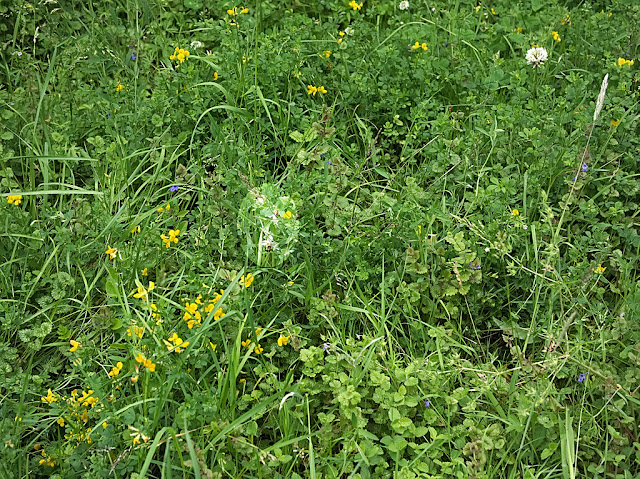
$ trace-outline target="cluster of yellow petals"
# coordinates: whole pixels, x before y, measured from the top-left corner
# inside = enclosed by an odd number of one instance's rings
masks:
[[[188,347],[190,343],[186,341],[184,341],[174,332],[167,342],[167,340],[163,340],[164,343],[169,351],[173,351],[177,353],[181,352]]]
[[[22,195],[9,195],[7,198],[7,202],[16,206],[17,206],[21,203],[22,199]]]
[[[123,363],[121,362],[117,362],[117,363],[108,374],[110,377],[114,377],[120,374],[121,371],[123,367]]]
[[[146,358],[140,353],[135,357],[136,362],[140,363],[151,372],[155,372],[156,364],[151,361],[150,359]]]
[[[127,328],[126,333],[127,331],[127,336],[132,337],[134,333],[136,335],[140,338],[142,338],[144,331],[145,327],[140,327],[134,326],[130,328]]]
[[[227,10],[227,14],[233,16],[241,14],[247,14],[249,11],[249,9],[245,7],[237,7],[235,6],[231,9]]]
[[[189,57],[190,53],[188,50],[182,49],[178,47],[176,47],[173,54],[170,56],[170,60],[177,60],[181,63],[182,63]]]
[[[350,0],[352,1],[348,5],[355,11],[359,10],[363,7],[363,3],[358,3],[354,0]]]
[[[325,86],[316,87],[312,85],[308,85],[307,87],[308,89],[307,93],[314,96],[319,92],[323,94],[327,94],[327,90],[323,87]]]
[[[180,230],[170,230],[169,232],[169,236],[166,236],[162,233],[161,238],[167,248],[169,248],[172,242],[174,243],[178,243],[178,238],[177,238],[180,233]]]
[[[615,64],[620,67],[624,66],[625,65],[631,66],[634,64],[634,60],[627,60],[621,57],[620,57]]]
[[[148,293],[153,290],[155,286],[154,282],[150,281],[148,287],[148,289],[146,289],[141,285],[137,287],[137,293],[134,294],[134,297],[138,299],[142,299],[143,301],[148,302]]]
[[[421,48],[425,51],[428,50],[428,47],[426,43],[419,43],[417,40],[414,45],[412,45],[411,49],[417,50]]]

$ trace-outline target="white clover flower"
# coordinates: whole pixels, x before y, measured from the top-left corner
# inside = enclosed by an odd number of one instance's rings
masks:
[[[401,1],[398,8],[401,10],[408,10],[410,7],[409,1],[405,0]]]
[[[203,47],[203,43],[199,41],[192,41],[190,44],[191,49],[195,50]]]
[[[353,35],[354,31],[352,27],[346,27],[344,31],[346,35]]]
[[[526,55],[526,59],[529,65],[533,65],[533,68],[537,67],[542,66],[544,62],[548,59],[548,54],[546,49],[542,47],[533,47],[527,51]]]

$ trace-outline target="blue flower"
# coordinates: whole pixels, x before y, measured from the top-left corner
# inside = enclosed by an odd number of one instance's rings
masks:
[[[133,61],[136,61],[137,57],[136,53],[134,52],[131,57],[132,62]]]
[[[586,378],[586,374],[585,373],[581,373],[578,377],[578,381],[581,383],[584,382],[585,378]]]
[[[328,343],[324,343],[322,347],[323,350],[326,351],[329,349],[330,349],[331,345]]]
[[[177,185],[173,185],[172,187],[171,185],[170,191],[173,193],[177,192],[179,188],[179,186]]]
[[[332,162],[328,160],[326,163],[328,165],[333,165],[333,163]]]
[[[585,163],[583,163],[581,169],[581,171],[585,173],[588,172],[588,168],[589,169],[587,164]]]
[[[429,400],[427,399],[426,398],[424,403],[425,407],[426,408],[430,407],[431,404]]]

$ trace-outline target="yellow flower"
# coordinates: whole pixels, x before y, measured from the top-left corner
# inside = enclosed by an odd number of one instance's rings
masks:
[[[319,86],[321,87],[318,87],[317,91],[323,94],[326,94],[327,92],[327,91],[324,86]]]
[[[330,50],[326,50],[322,52],[322,56],[326,57],[324,58],[328,58],[330,57],[332,52]]]
[[[338,35],[339,33],[339,37],[340,35],[341,37],[345,36],[346,33],[343,31],[339,31]]]
[[[108,374],[110,377],[114,377],[120,374],[121,371],[123,367],[123,363],[122,362],[118,362],[112,369]]]
[[[154,282],[150,281],[148,286],[148,290],[146,289],[141,285],[137,287],[137,293],[134,294],[134,298],[141,299],[146,302],[148,301],[148,292],[152,291],[155,287],[155,286]]]
[[[620,57],[617,62],[617,66],[621,67],[625,65],[631,66],[634,64],[634,60],[625,60],[625,59]]]
[[[261,328],[257,328],[255,331],[256,337],[259,336],[263,329]]]
[[[21,203],[22,199],[22,195],[9,195],[7,198],[9,204],[13,204],[13,205],[17,206]]]
[[[606,267],[602,267],[602,265],[600,264],[594,269],[594,273],[599,274],[605,273]]]
[[[176,59],[181,63],[182,63],[187,59],[190,54],[191,53],[187,50],[176,47],[173,54],[170,56],[170,60],[174,60]]]
[[[513,209],[511,213],[513,217],[514,216],[519,216],[520,214],[520,213],[518,209]]]
[[[559,42],[561,41],[561,39],[557,31],[552,31],[552,33],[551,34],[554,41]]]
[[[244,284],[245,288],[246,288],[250,287],[254,280],[254,276],[250,273],[249,273],[245,276],[247,277],[243,276],[240,279],[240,281]]]
[[[144,268],[141,273],[143,276],[147,276],[148,272],[148,268]]]
[[[219,78],[219,76],[217,72],[214,72],[214,78],[213,76],[214,81],[217,81]]]
[[[118,83],[118,85],[116,87],[116,91],[118,92],[123,90],[124,88],[124,86],[122,84]]]
[[[210,342],[210,346],[211,346],[213,352],[215,352],[217,347],[217,344],[212,344],[214,343]]]
[[[162,233],[161,238],[167,248],[169,248],[172,242],[174,243],[178,243],[178,238],[176,237],[180,234],[180,230],[170,230],[169,232],[169,236],[166,236]]]
[[[516,31],[518,34],[521,33],[522,33],[523,29],[522,27],[518,27],[517,26]]]
[[[140,225],[136,225],[130,232],[131,234],[140,233],[141,230]]]
[[[252,342],[251,339],[247,338],[246,340],[241,342],[241,345],[244,347],[249,348]]]
[[[70,340],[71,348],[70,347],[70,352],[76,352],[81,346],[82,345],[78,342],[74,340]]]
[[[103,422],[102,425],[103,429],[106,429],[108,426],[109,425],[105,422]]]
[[[247,14],[249,11],[249,9],[245,7],[243,7],[240,12],[240,13],[245,14]]]
[[[620,119],[615,119],[617,120],[613,120],[610,122],[611,126],[616,127],[620,124]]]
[[[421,46],[421,47],[424,51],[428,50],[428,48],[426,43],[422,43]]]
[[[414,45],[413,44],[412,49],[416,50],[420,48],[420,45],[418,41],[416,41]]]
[[[292,214],[291,211],[286,211],[282,216],[284,219],[288,219],[292,218]]]
[[[359,3],[359,5],[355,0],[351,0],[351,1],[349,4],[349,5],[354,11],[362,9],[363,3]]]
[[[110,256],[110,259],[115,259],[117,256],[119,252],[118,250],[109,246],[107,251],[104,253]]]
[[[262,353],[264,351],[263,347],[259,344],[254,348],[254,353],[258,355]]]
[[[48,389],[48,393],[46,397],[41,397],[41,399],[42,401],[50,404],[53,402],[57,402],[58,400],[58,398],[52,393],[51,389]]]
[[[495,8],[491,8],[491,12],[493,15],[497,15],[497,14],[494,9]]]
[[[227,10],[227,14],[233,16],[238,14],[238,10],[236,6],[235,6],[231,9]]]
[[[61,418],[58,418],[56,422],[60,425],[58,426],[64,427],[65,423],[65,422],[64,418],[60,417]]]
[[[312,85],[308,85],[308,94],[311,95],[315,96],[318,90],[316,87]]]
[[[278,346],[286,346],[290,338],[290,336],[288,336],[280,335],[277,342]]]

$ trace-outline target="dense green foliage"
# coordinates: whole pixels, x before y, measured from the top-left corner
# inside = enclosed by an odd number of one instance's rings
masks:
[[[86,2],[0,0],[0,225],[0,477],[245,478],[640,478],[640,385],[639,86],[640,8],[634,0],[588,1],[520,0],[516,2],[363,0],[259,1],[245,6],[195,0],[98,0]],[[535,62],[529,49],[543,46],[549,58]]]

